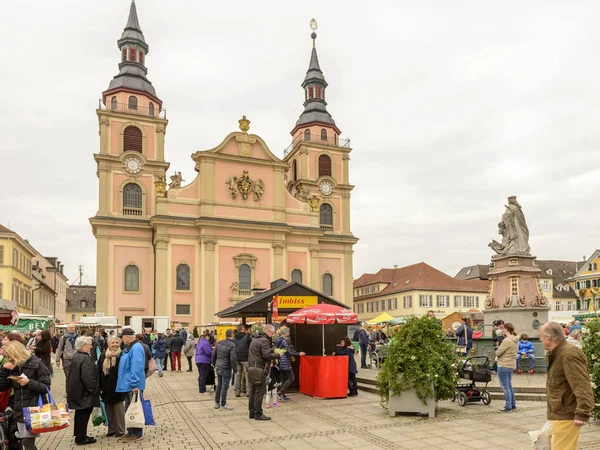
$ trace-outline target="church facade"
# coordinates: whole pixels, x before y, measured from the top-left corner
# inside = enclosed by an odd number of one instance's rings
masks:
[[[273,154],[262,138],[249,132],[250,121],[243,117],[238,121],[239,129],[226,136],[217,147],[192,153],[190,162],[198,174],[194,180],[184,186],[180,173],[169,173],[168,152],[164,144],[168,123],[162,108],[162,101],[147,76],[146,59],[149,49],[139,23],[136,6],[132,2],[127,24],[118,43],[120,54],[119,72],[104,92],[97,112],[100,132],[100,151],[95,156],[99,186],[98,212],[90,220],[97,243],[97,311],[117,316],[120,323],[127,324],[131,316],[169,316],[175,322],[192,325],[214,321],[216,312],[250,296],[253,289],[268,288],[272,280],[281,279],[298,281],[352,306],[353,288],[352,253],[357,239],[350,230],[350,213],[349,142],[340,137],[340,131],[326,108],[325,94],[327,85],[317,57],[314,31],[309,67],[304,80],[304,110],[291,131],[292,142],[281,159]]]

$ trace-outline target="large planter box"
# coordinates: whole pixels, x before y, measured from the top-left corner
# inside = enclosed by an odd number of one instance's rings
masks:
[[[434,418],[438,402],[433,399],[428,399],[426,405],[418,398],[414,389],[409,389],[411,390],[404,391],[399,395],[395,395],[390,391],[389,405],[388,408],[389,415],[393,417],[398,413],[427,414],[430,418]]]

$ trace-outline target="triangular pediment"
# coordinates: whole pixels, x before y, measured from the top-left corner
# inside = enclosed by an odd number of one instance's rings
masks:
[[[221,155],[234,158],[246,158],[254,160],[262,160],[268,162],[286,164],[272,153],[263,139],[257,135],[240,132],[233,132],[228,135],[219,145],[211,149],[196,152],[192,155],[192,159],[196,160],[204,155]]]

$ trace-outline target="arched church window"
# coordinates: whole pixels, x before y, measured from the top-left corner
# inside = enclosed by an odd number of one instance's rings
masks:
[[[123,151],[134,151],[142,153],[142,144],[143,140],[142,133],[140,129],[134,126],[128,126],[124,131]]]
[[[333,230],[333,213],[331,205],[326,203],[322,203],[320,207],[320,224],[322,228]]]
[[[320,154],[318,161],[319,173],[319,177],[326,176],[332,176],[331,161],[330,156],[323,154],[321,156]]]
[[[149,110],[148,108],[149,116],[154,116],[154,105],[151,101],[149,104]]]
[[[176,290],[190,290],[190,267],[186,264],[178,264],[176,271]]]
[[[141,216],[143,208],[142,207],[142,191],[139,185],[133,183],[129,183],[124,186],[123,193],[123,215]]]
[[[130,96],[128,100],[128,108],[133,110],[137,110],[138,108],[138,101],[137,97],[133,96]]]
[[[321,131],[321,140],[326,141],[327,141],[327,130],[324,128],[322,128]]]
[[[304,132],[304,140],[306,141],[310,141],[311,139],[311,133],[310,129],[306,129]]]
[[[242,264],[239,268],[239,275],[238,280],[239,286],[239,290],[251,290],[251,270],[250,266],[246,264]]]
[[[297,175],[297,164],[296,160],[293,160],[292,165],[292,181],[296,182],[298,178]]]
[[[331,275],[327,273],[323,275],[322,280],[322,286],[323,284],[322,290],[323,294],[330,296],[334,295],[333,294],[332,285],[332,277]]]
[[[125,267],[125,283],[124,290],[128,292],[139,292],[139,268],[132,264]]]
[[[294,282],[298,283],[302,283],[302,272],[298,269],[294,269],[291,273],[291,281]]]
[[[115,96],[114,95],[111,99],[111,110],[116,110],[117,108],[117,97]]]

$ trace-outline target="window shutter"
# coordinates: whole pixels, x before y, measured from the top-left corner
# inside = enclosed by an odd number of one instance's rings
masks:
[[[326,155],[320,155],[319,158],[318,162],[319,168],[319,177],[326,176],[331,176],[331,159]]]
[[[138,127],[130,126],[125,129],[124,134],[124,141],[123,150],[126,151],[132,150],[133,151],[142,152],[142,133]]]

